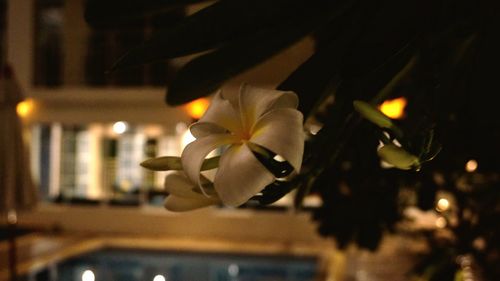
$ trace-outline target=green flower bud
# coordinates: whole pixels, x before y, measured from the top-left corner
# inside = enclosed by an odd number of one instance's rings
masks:
[[[386,162],[394,166],[399,169],[405,170],[409,170],[413,168],[417,168],[421,165],[418,157],[408,152],[402,148],[397,146],[393,144],[387,144],[382,147],[378,150],[378,154],[381,159]]]
[[[385,115],[374,106],[366,102],[357,100],[353,102],[353,105],[356,111],[362,116],[371,122],[382,128],[392,128],[394,125],[391,119]]]

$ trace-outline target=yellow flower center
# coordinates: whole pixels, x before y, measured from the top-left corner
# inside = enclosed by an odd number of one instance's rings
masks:
[[[250,140],[251,136],[250,132],[242,132],[242,134],[240,136],[241,140],[246,141]]]

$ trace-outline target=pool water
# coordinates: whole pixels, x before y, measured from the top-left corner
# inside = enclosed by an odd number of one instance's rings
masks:
[[[317,265],[317,260],[311,257],[267,256],[187,253],[156,251],[109,249],[104,249],[75,257],[26,276],[24,280],[33,281],[312,281],[316,279]]]

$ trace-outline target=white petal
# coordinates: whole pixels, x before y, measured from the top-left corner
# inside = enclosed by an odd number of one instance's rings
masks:
[[[222,98],[228,101],[232,106],[235,111],[239,113],[239,91],[230,90],[226,90],[226,91],[221,90],[219,91]]]
[[[203,189],[201,185],[200,178],[200,172],[202,164],[209,153],[215,149],[223,145],[229,144],[235,142],[235,137],[231,135],[227,134],[216,134],[203,137],[198,139],[194,141],[187,145],[183,151],[181,156],[182,164],[184,171],[189,179],[198,186],[200,186],[201,190],[207,195]]]
[[[210,105],[206,112],[200,119],[198,123],[193,124],[190,128],[190,130],[194,137],[198,138],[217,133],[221,133],[228,131],[235,133],[241,132],[241,123],[239,119],[239,114],[237,110],[235,110],[229,100],[223,98],[220,92],[218,92],[211,101]],[[194,125],[196,124],[204,124],[202,125]]]
[[[165,177],[164,188],[165,186],[165,191],[172,195],[180,197],[189,198],[195,198],[200,196],[204,197],[204,196],[192,190],[197,187],[195,184],[189,180],[183,172],[174,172],[169,174]]]
[[[283,108],[297,108],[298,104],[298,98],[296,94],[292,92],[288,92],[269,89],[256,88],[248,85],[243,84],[240,89],[239,98],[239,105],[244,128],[248,131],[262,115],[274,109]]]
[[[220,126],[214,123],[206,122],[200,122],[200,121],[190,125],[189,129],[192,135],[196,138],[201,138],[209,135],[216,134],[223,134],[228,132],[229,131],[225,128]]]
[[[169,194],[164,203],[165,208],[172,211],[187,211],[211,205],[220,203],[220,200],[216,197],[207,197],[195,191],[198,187],[193,184],[186,176],[183,172],[174,172],[167,175],[165,179],[165,189]],[[208,180],[204,179],[202,180],[206,181]]]
[[[164,202],[164,207],[168,210],[176,212],[190,211],[196,209],[206,207],[211,205],[218,204],[220,201],[216,199],[207,198],[200,194],[200,198],[186,198],[173,195],[169,195]]]
[[[295,109],[283,108],[274,110],[261,117],[257,122],[252,130],[252,135],[250,142],[260,145],[285,158],[298,173],[301,167],[304,148],[305,135],[303,131],[303,118],[302,113]]]
[[[258,193],[266,186],[274,181],[274,177],[255,157],[246,144],[241,145],[233,145],[221,156],[219,169],[214,180],[215,188],[221,200],[225,205],[232,206],[238,206],[246,202],[253,196]]]

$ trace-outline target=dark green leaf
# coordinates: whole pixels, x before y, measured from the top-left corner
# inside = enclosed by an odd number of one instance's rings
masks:
[[[115,64],[112,69],[116,69],[148,63],[186,55],[208,50],[219,47],[228,42],[280,25],[291,19],[299,17],[306,4],[306,0],[295,0],[291,1],[281,0],[268,1],[262,0],[235,0],[231,1],[220,1],[186,18],[176,26],[157,33],[148,41],[142,45],[130,51]]]
[[[498,95],[498,68],[500,64],[500,42],[498,34],[498,27],[500,24],[499,2],[495,1],[490,1],[484,8],[491,8],[487,15],[483,21],[483,25],[479,34],[479,38],[475,54],[474,61],[468,66],[470,70],[465,87],[467,90],[467,95],[466,100],[468,109],[467,116],[469,120],[462,120],[484,126],[500,125],[500,118],[498,118],[498,105],[500,102],[500,95]]]
[[[166,0],[162,1],[154,0],[87,0],[85,6],[85,12],[84,16],[86,21],[93,27],[108,26],[114,26],[124,22],[128,22],[163,13],[172,9],[198,2],[203,2],[207,0]]]
[[[309,33],[322,23],[329,20],[332,12],[328,9],[329,5],[318,5],[303,11],[302,17],[282,22],[279,26],[271,27],[259,32],[233,42],[210,53],[201,56],[191,61],[183,68],[179,71],[178,75],[170,87],[167,96],[167,102],[171,105],[178,105],[209,94],[219,88],[222,83],[236,75],[260,63],[303,37]]]
[[[286,161],[278,161],[273,158],[277,155],[269,150],[263,147],[253,143],[249,142],[248,144],[251,149],[253,153],[260,162],[277,178],[283,178],[288,176],[294,170],[292,166]]]
[[[387,98],[386,94],[391,92],[385,88],[396,78],[399,73],[407,73],[407,66],[411,66],[414,62],[412,61],[415,56],[415,40],[410,40],[393,54],[387,57],[369,71],[359,76],[346,77],[343,85],[339,88],[338,95],[348,95],[341,92],[348,91],[352,99],[368,100],[378,102]],[[400,78],[394,81],[399,82]],[[384,98],[382,100],[379,96]]]
[[[256,195],[251,199],[258,201],[262,205],[268,205],[273,203],[277,201],[294,189],[295,185],[291,182],[276,181],[271,184],[265,187],[266,188],[262,191],[262,195]]]
[[[379,61],[377,65],[372,65],[370,72],[365,70],[358,72],[364,74],[352,76],[342,83],[339,88],[335,91],[335,102],[328,110],[331,114],[325,123],[323,128],[316,137],[324,140],[317,147],[318,151],[312,153],[319,156],[315,168],[318,170],[323,170],[335,164],[340,153],[349,140],[353,131],[359,124],[358,120],[350,115],[352,111],[352,99],[376,100],[380,90],[384,94],[385,86],[393,80],[395,75],[402,72],[410,64],[415,52],[415,40],[412,38],[392,54],[388,54],[388,56]],[[300,207],[303,199],[308,193],[313,183],[305,182],[299,187],[295,202],[296,207]],[[310,180],[315,180],[311,176]],[[364,50],[358,50],[360,53]]]
[[[303,202],[306,196],[310,193],[314,179],[312,178],[307,179],[309,180],[305,180],[302,184],[298,186],[297,192],[294,198],[294,208],[298,210],[298,209],[302,208]]]
[[[374,105],[363,101],[355,100],[353,103],[354,109],[363,117],[369,121],[380,127],[389,129],[393,127],[394,125],[391,118],[390,118],[383,113]]]
[[[305,62],[299,67],[284,81],[277,88],[281,90],[291,90],[298,94],[300,99],[299,110],[307,116],[312,109],[321,101],[321,96],[331,94],[331,90],[329,90],[336,80],[342,59],[352,42],[363,26],[362,18],[364,14],[364,10],[355,9],[351,12],[352,4],[356,1],[347,1],[342,7],[338,9],[338,14],[344,14],[325,26],[325,30],[320,31],[322,37],[327,37],[329,39],[319,40],[318,45],[318,50]]]
[[[139,164],[143,167],[155,171],[183,170],[182,162],[180,157],[170,156],[163,156],[146,160]],[[211,158],[205,159],[202,165],[201,169],[202,171],[207,170],[214,169],[218,167],[220,156],[216,156]]]
[[[425,19],[427,11],[424,9],[427,5],[422,5],[420,1],[414,0],[406,1],[390,0],[381,2],[380,6],[373,12],[374,16],[366,26],[362,34],[358,37],[349,54],[345,57],[344,66],[342,70],[343,76],[350,77],[363,75],[373,71],[396,54],[410,42],[414,40],[419,31],[419,24],[421,20]]]

